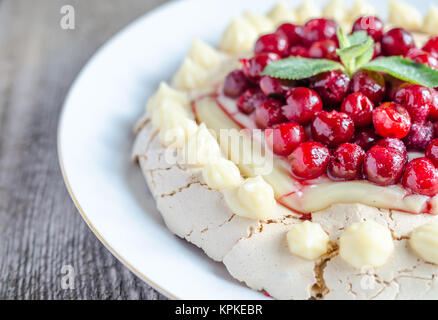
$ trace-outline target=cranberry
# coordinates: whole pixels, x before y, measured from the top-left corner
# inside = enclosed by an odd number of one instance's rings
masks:
[[[285,23],[278,27],[276,33],[287,37],[290,46],[292,46],[303,43],[302,42],[303,27],[299,26],[289,23]]]
[[[382,147],[391,148],[398,150],[403,156],[406,160],[406,162],[408,158],[407,149],[405,145],[402,140],[395,138],[387,138],[380,140],[375,144]]]
[[[237,101],[237,106],[240,112],[244,113],[245,114],[250,114],[259,106],[263,104],[266,99],[264,95],[260,90],[256,89],[249,89],[243,93]]]
[[[355,73],[352,79],[352,83],[351,88],[353,92],[361,92],[367,96],[374,104],[378,104],[385,98],[386,90],[385,81],[382,75],[376,72],[364,70],[360,70]]]
[[[306,44],[310,45],[317,41],[328,40],[332,40],[337,41],[337,30],[338,26],[336,22],[332,20],[328,19],[311,19],[304,25],[303,34],[304,40]]]
[[[362,128],[358,130],[356,130],[353,142],[358,145],[366,151],[370,149],[380,137],[376,134],[374,127],[370,127]]]
[[[353,28],[353,32],[360,31],[362,30],[367,32],[369,36],[371,36],[376,42],[380,42],[383,36],[383,32],[384,26],[383,22],[377,17],[369,16],[365,16],[358,18],[354,23]]]
[[[270,129],[266,130],[267,141],[268,145],[271,145],[274,153],[281,156],[287,156],[291,154],[298,146],[306,140],[306,135],[303,127],[296,123],[292,122],[287,122],[289,123],[284,123],[275,125]]]
[[[434,138],[435,134],[435,128],[433,124],[429,121],[421,121],[412,123],[411,130],[407,136],[404,140],[406,145],[409,150],[414,150],[423,151],[429,144]]]
[[[262,76],[259,83],[259,86],[263,93],[267,96],[282,96],[286,91],[288,87],[281,82],[282,81],[268,76]]]
[[[433,36],[435,37],[431,37],[428,41],[423,47],[422,49],[427,52],[434,53],[434,54],[438,54],[438,36]]]
[[[307,58],[309,57],[309,53],[307,48],[303,46],[299,45],[295,46],[292,46],[289,51],[289,56],[297,56]]]
[[[363,167],[364,173],[368,180],[382,186],[386,186],[396,184],[399,182],[402,176],[405,162],[405,157],[397,150],[393,148],[389,148],[378,146],[374,146],[366,153]]]
[[[365,155],[364,150],[359,146],[355,144],[350,143],[346,143],[339,146],[335,151],[333,155],[329,164],[328,171],[331,177],[336,179],[347,180],[352,180],[361,178],[362,174],[362,167]]]
[[[275,53],[281,56],[283,56],[287,54],[289,47],[289,41],[287,37],[277,33],[269,34],[261,36],[257,41],[255,45],[255,50],[254,50],[256,54],[267,53]]]
[[[435,166],[438,166],[438,139],[435,139],[429,144],[426,150],[425,154],[428,159],[430,159]]]
[[[431,109],[429,115],[429,119],[433,121],[438,121],[438,92],[435,90],[431,89],[432,95],[432,99],[433,103],[431,105]]]
[[[370,99],[366,95],[361,92],[355,92],[357,93],[350,94],[344,101],[341,106],[341,111],[349,115],[353,120],[356,127],[362,127],[370,125],[372,122],[372,117],[373,113],[374,105]]]
[[[288,120],[296,122],[303,125],[307,124],[311,121],[313,116],[316,112],[321,111],[323,107],[321,99],[316,92],[310,89],[301,87],[291,89],[287,93],[287,100],[286,105],[282,107],[283,114]]]
[[[390,30],[383,35],[382,42],[382,50],[384,55],[388,56],[401,55],[405,55],[410,49],[415,47],[414,39],[410,33],[405,30],[401,28],[395,28]]]
[[[372,60],[373,59],[374,59],[378,57],[382,54],[382,47],[380,42],[378,42],[374,44],[374,51]]]
[[[336,42],[332,40],[321,40],[323,41],[318,41],[313,43],[310,47],[308,53],[310,58],[323,59],[328,59],[337,61],[339,58],[336,52],[337,46]]]
[[[230,73],[227,76],[224,83],[224,87],[223,90],[225,95],[231,98],[236,98],[243,94],[250,86],[251,84],[250,82],[243,72],[243,71],[239,70],[235,70]]]
[[[428,88],[418,85],[405,85],[400,87],[395,96],[395,102],[405,107],[408,111],[413,121],[423,121],[428,117],[433,104],[433,100],[432,91]]]
[[[315,179],[325,173],[330,159],[330,153],[328,149],[323,145],[319,143],[315,142],[304,142],[298,146],[295,150],[289,157],[291,164],[291,170],[294,175],[299,178],[306,179]]]
[[[435,55],[417,48],[412,48],[407,52],[406,57],[407,58],[418,63],[425,64],[432,68],[437,70],[438,68],[438,60],[436,56]]]
[[[315,90],[319,94],[323,101],[325,107],[332,108],[337,107],[343,101],[347,94],[350,88],[350,79],[347,74],[339,70],[323,73],[316,76],[311,84],[311,88]]]
[[[258,83],[261,74],[268,64],[275,61],[282,59],[278,54],[272,53],[264,54],[260,54],[248,60],[243,58],[241,61],[243,64],[243,70],[246,76],[251,80]]]
[[[334,111],[330,112],[325,111],[321,111],[314,116],[311,126],[312,130],[312,137],[317,141],[323,143],[329,147],[334,147],[351,140],[354,134],[354,123],[352,119],[346,114],[341,112]]]
[[[427,196],[435,196],[438,192],[438,171],[430,160],[426,158],[419,158],[412,161],[407,165],[403,178],[403,186],[407,189],[415,193]]]
[[[394,103],[388,102],[383,104],[377,108],[373,112],[373,121],[376,132],[380,135],[384,137],[397,138],[401,139],[407,136],[411,127],[411,120],[408,111],[403,107]]]
[[[258,127],[264,129],[279,123],[285,122],[286,120],[281,111],[281,107],[282,103],[278,100],[272,99],[267,99],[264,103],[258,106],[255,110],[255,121]]]
[[[391,101],[395,100],[395,96],[400,87],[406,84],[405,82],[399,79],[398,79],[386,74],[385,76],[386,96],[386,100]]]

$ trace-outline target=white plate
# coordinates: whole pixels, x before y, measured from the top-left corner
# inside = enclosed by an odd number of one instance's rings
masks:
[[[252,291],[231,278],[222,264],[213,262],[197,248],[174,236],[167,230],[157,210],[140,171],[131,161],[130,154],[133,138],[132,127],[144,110],[145,102],[157,87],[161,80],[169,80],[188,50],[194,38],[199,38],[213,44],[217,43],[223,30],[233,17],[248,9],[257,12],[266,12],[276,2],[264,0],[187,0],[171,2],[147,14],[118,34],[94,56],[81,73],[72,88],[66,100],[59,124],[58,148],[60,162],[67,187],[79,211],[95,234],[117,258],[142,279],[170,298],[189,299],[258,299],[265,298],[262,294]],[[381,0],[372,1],[384,17],[387,7]],[[416,6],[426,11],[428,1],[417,1]]]

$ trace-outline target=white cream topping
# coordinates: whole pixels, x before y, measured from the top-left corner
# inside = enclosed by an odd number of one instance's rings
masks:
[[[240,172],[237,166],[231,161],[224,158],[219,158],[217,161],[211,162],[205,165],[202,172],[204,180],[210,188],[218,190],[233,188],[240,186],[243,182]]]
[[[224,190],[225,201],[233,212],[234,213],[242,217],[259,220],[266,220],[274,216],[276,209],[276,202],[273,189],[261,176],[256,176],[258,177],[246,179],[242,185],[234,189]]]
[[[287,234],[287,239],[289,248],[292,253],[298,256],[308,260],[314,260],[320,257],[325,254],[328,250],[329,241],[329,237],[325,231],[322,228],[320,224],[311,222],[306,220],[305,222],[298,224],[293,225],[291,229]]]
[[[358,269],[365,267],[379,267],[385,264],[391,255],[394,249],[393,240],[389,229],[371,220],[369,221],[355,223],[348,227],[346,231],[341,236],[339,240],[339,254],[349,264]]]
[[[344,3],[344,0],[331,0],[326,6],[323,10],[323,16],[326,18],[332,19],[339,23],[343,28],[346,23],[348,13]]]
[[[160,130],[159,135],[160,141],[163,145],[167,146],[171,146],[175,148],[182,148],[187,140],[196,133],[198,127],[196,122],[186,117],[180,117],[173,115],[169,117],[169,120]]]
[[[177,122],[182,118],[188,118],[188,114],[186,110],[181,104],[176,101],[172,100],[164,100],[161,104],[154,109],[151,115],[152,123],[155,128],[161,128],[165,126],[165,125],[169,123],[169,118],[171,118],[173,123]]]
[[[266,16],[258,14],[253,12],[248,11],[244,13],[244,17],[257,31],[259,35],[262,34],[268,33],[274,31],[275,26],[274,25]]]
[[[209,72],[200,65],[190,58],[188,56],[184,61],[182,65],[175,75],[173,79],[173,84],[176,88],[186,90],[191,90],[199,88],[206,84],[209,76]]]
[[[225,52],[235,55],[244,53],[252,50],[255,42],[257,40],[258,34],[256,28],[245,19],[241,18],[235,18],[231,23],[223,34],[219,47]]]
[[[164,82],[161,82],[157,91],[150,99],[147,104],[146,110],[148,115],[152,114],[154,110],[164,103],[168,101],[172,101],[181,105],[185,108],[188,108],[189,104],[189,98],[187,93],[173,89]]]
[[[438,264],[438,223],[428,223],[414,230],[411,235],[409,242],[413,250],[422,258],[426,261],[431,263]]]
[[[297,17],[297,21],[299,24],[303,24],[307,22],[310,19],[314,18],[318,18],[322,16],[322,11],[321,9],[318,5],[317,6],[313,0],[308,0],[302,2],[301,6],[297,8],[296,13]]]
[[[188,55],[191,59],[202,67],[207,70],[213,70],[217,68],[223,58],[223,55],[213,47],[200,40],[195,40],[190,51]]]
[[[277,5],[273,7],[271,11],[267,14],[267,17],[272,21],[275,26],[278,26],[286,22],[295,22],[296,20],[296,14],[294,10],[288,7],[288,6],[284,1],[280,1]]]
[[[215,162],[221,155],[221,151],[216,139],[208,129],[204,123],[201,123],[198,128],[195,134],[194,134],[189,138],[185,147],[184,154],[184,159],[188,165],[197,166],[202,166],[207,164],[211,162]]]
[[[421,27],[423,18],[420,12],[414,7],[406,3],[398,1],[389,1],[389,17],[388,19],[391,24],[398,26],[402,26],[407,29],[414,30],[419,30]]]
[[[350,9],[350,14],[346,17],[351,21],[353,21],[362,16],[371,15],[373,16],[376,15],[376,10],[368,1],[364,0],[355,0],[354,4],[351,10]]]
[[[434,34],[438,33],[438,7],[434,5],[431,5],[429,9],[428,14],[425,16],[422,28],[422,31],[427,33]]]

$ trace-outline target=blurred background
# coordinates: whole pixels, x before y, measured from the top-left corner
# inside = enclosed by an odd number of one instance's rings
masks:
[[[167,1],[158,0],[0,0],[0,299],[165,299],[161,295],[137,278],[112,256],[93,234],[77,212],[64,185],[58,163],[56,145],[56,137],[59,114],[66,94],[81,68],[98,48],[122,28],[138,17]],[[75,29],[63,28],[62,19],[66,12],[62,8],[67,5],[72,6],[75,12]],[[76,271],[73,290],[65,277],[70,272],[69,265]]]

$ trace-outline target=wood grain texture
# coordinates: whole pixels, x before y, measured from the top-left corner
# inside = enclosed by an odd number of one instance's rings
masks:
[[[161,0],[0,0],[0,299],[164,299],[162,295],[141,281],[111,255],[91,232],[78,214],[64,186],[57,160],[56,141],[57,124],[62,104],[70,86],[82,67],[96,50],[114,34],[127,24],[165,1]],[[60,26],[60,8],[65,4],[74,5],[76,16],[76,30],[63,30]],[[74,290],[62,290],[61,285],[62,265],[72,265],[77,273]]]

